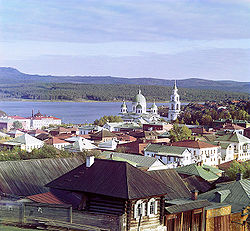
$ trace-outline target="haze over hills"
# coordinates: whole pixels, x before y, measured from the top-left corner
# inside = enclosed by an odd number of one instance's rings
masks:
[[[54,76],[50,75],[46,76],[40,75],[34,75],[26,74],[21,72],[16,69],[9,67],[0,67],[0,84],[6,84],[29,83],[71,83],[94,84],[125,84],[148,85],[172,86],[174,77],[170,80],[154,78],[128,78],[122,77],[100,76]],[[240,82],[227,80],[223,80],[217,81],[195,78],[184,79],[178,80],[178,87],[184,88],[207,89],[221,90],[225,91],[242,92],[250,93],[250,82]]]

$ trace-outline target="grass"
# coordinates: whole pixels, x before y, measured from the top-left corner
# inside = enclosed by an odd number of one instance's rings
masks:
[[[0,230],[3,231],[23,231],[21,230],[26,231],[34,231],[34,229],[31,229],[21,228],[13,226],[9,226],[1,225],[0,223]]]

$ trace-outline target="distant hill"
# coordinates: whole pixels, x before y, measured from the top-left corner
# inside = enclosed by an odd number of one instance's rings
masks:
[[[0,85],[23,83],[71,83],[94,84],[123,84],[146,85],[173,86],[173,80],[169,80],[152,78],[132,78],[104,76],[53,76],[49,75],[45,76],[41,75],[32,75],[26,74],[21,72],[16,69],[9,67],[0,67]],[[228,81],[226,80],[222,81],[218,81],[208,80],[196,78],[190,78],[178,80],[178,87],[184,88],[207,89],[219,90],[237,92],[241,92],[250,93],[250,82],[246,82]]]

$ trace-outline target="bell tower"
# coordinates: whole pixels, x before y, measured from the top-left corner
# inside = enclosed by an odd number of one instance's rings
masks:
[[[170,99],[170,103],[168,115],[168,120],[172,121],[177,119],[178,116],[180,112],[180,98],[178,92],[178,90],[176,84],[176,79],[174,85],[172,92],[171,98]]]

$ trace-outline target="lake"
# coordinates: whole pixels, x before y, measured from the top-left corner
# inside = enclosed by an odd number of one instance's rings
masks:
[[[74,123],[78,124],[83,123],[92,123],[95,119],[99,119],[101,117],[105,115],[117,115],[120,111],[121,102],[54,102],[22,101],[0,101],[0,110],[4,111],[9,115],[18,115],[24,117],[31,116],[32,108],[36,114],[38,110],[43,114],[57,117],[61,119],[63,123]],[[164,105],[168,105],[168,103],[157,103],[157,106]],[[131,103],[132,102],[128,102],[127,105],[130,111]],[[153,103],[148,103],[147,106],[150,107]]]

